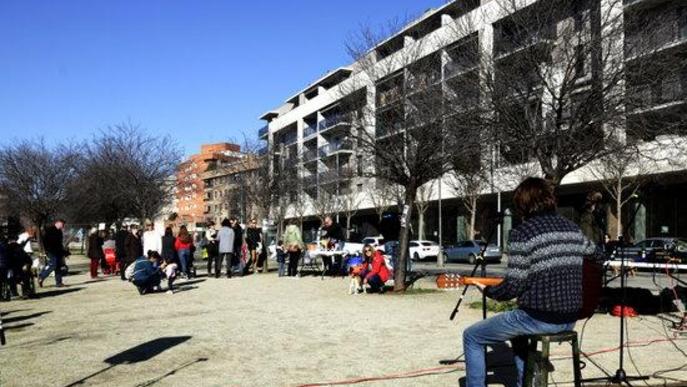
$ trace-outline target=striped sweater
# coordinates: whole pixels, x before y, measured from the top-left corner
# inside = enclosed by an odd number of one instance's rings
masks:
[[[519,307],[538,320],[551,323],[563,323],[575,321],[582,306],[582,276],[583,256],[593,254],[596,248],[582,233],[577,225],[554,212],[536,215],[511,231],[509,242],[510,251],[507,271],[504,280],[500,285],[487,287],[484,291],[488,297],[501,301],[517,298]]]

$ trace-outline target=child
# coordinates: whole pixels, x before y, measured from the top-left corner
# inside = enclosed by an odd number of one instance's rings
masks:
[[[287,253],[284,247],[283,242],[282,240],[279,240],[276,247],[277,263],[278,261],[279,267],[278,276],[283,277],[286,273],[286,259]]]
[[[168,260],[162,258],[158,252],[152,250],[149,254],[149,259],[153,261],[154,266],[159,268],[160,271],[164,274],[167,279],[168,289],[168,294],[173,294],[173,283],[176,278],[176,271],[178,266],[172,259]]]

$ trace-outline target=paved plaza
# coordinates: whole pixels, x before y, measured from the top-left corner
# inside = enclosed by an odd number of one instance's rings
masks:
[[[132,285],[114,277],[95,282],[86,277],[86,259],[75,257],[70,262],[72,269],[81,273],[66,277],[67,288],[56,289],[49,278],[38,299],[0,304],[7,332],[8,345],[0,348],[0,386],[65,386],[88,385],[131,386],[290,386],[372,379],[359,385],[380,386],[455,386],[465,373],[456,367],[438,365],[440,360],[454,358],[462,352],[461,331],[480,318],[480,310],[463,307],[453,323],[447,319],[456,299],[457,292],[434,291],[433,279],[419,280],[415,290],[405,295],[392,294],[348,296],[348,280],[310,276],[298,279],[279,278],[274,273],[227,280],[202,277],[180,284],[180,291],[172,296],[164,293],[140,296]],[[675,338],[658,317],[641,317],[628,320],[629,349],[626,368],[629,374],[653,375],[651,385],[683,385],[687,379],[687,339]],[[576,328],[582,335],[582,350],[590,354],[582,376],[593,377],[616,371],[618,355],[613,349],[617,346],[618,319],[605,315],[596,315],[584,326],[581,321]],[[552,350],[554,370],[550,379],[560,385],[571,385],[572,376],[569,346],[554,346]],[[513,370],[506,352],[489,354],[494,366],[493,385],[512,385]],[[475,289],[469,292],[469,301],[480,298]]]

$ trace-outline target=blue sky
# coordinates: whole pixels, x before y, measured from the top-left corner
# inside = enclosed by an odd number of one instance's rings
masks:
[[[262,123],[258,117],[327,71],[351,62],[345,50],[345,40],[362,25],[379,26],[391,19],[417,14],[446,2],[441,0],[294,0],[282,1],[260,0],[245,1],[99,0],[1,0],[0,5],[0,145],[21,138],[43,137],[50,143],[86,139],[99,129],[126,121],[139,124],[152,133],[173,135],[188,155],[204,143],[243,138],[243,133],[254,136]]]

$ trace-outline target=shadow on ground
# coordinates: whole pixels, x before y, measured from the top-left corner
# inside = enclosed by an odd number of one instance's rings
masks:
[[[147,361],[153,358],[163,352],[189,340],[192,336],[179,336],[175,337],[165,337],[152,340],[141,344],[114,355],[104,360],[104,362],[110,365],[100,370],[74,382],[65,387],[69,387],[83,385],[90,379],[107,371],[119,365],[126,364],[133,364]],[[172,370],[158,379],[158,380],[173,374],[178,370]],[[187,367],[200,361],[197,360],[178,369]],[[151,384],[145,384],[146,386]]]
[[[37,293],[35,297],[37,299],[41,299],[45,298],[58,296],[79,291],[85,289],[82,287],[70,287],[68,288],[61,288]]]

